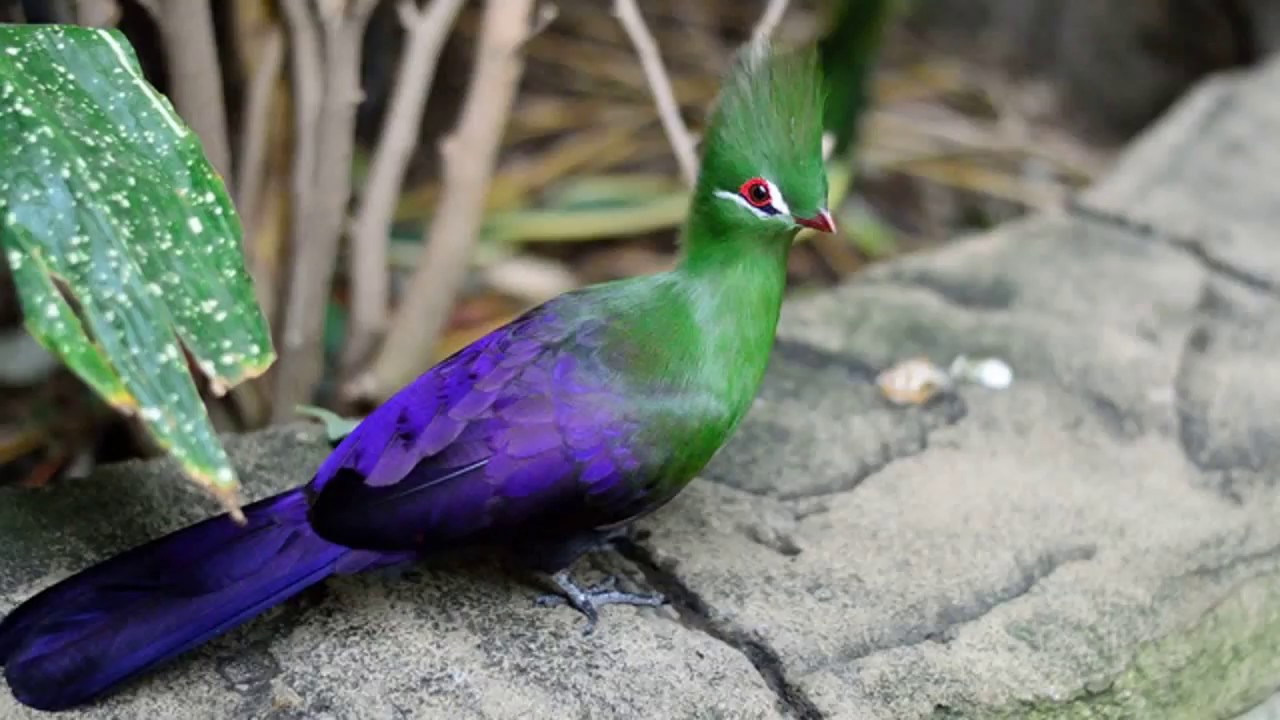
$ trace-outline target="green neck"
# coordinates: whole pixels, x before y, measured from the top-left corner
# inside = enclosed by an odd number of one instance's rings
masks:
[[[691,330],[701,337],[692,345],[698,356],[688,359],[701,375],[699,380],[744,413],[755,395],[770,354],[785,288],[787,254],[795,231],[762,232],[763,227],[746,227],[721,221],[718,211],[725,201],[713,197],[696,199],[682,241],[682,254],[673,274],[685,291],[690,312]]]
[[[749,410],[765,371],[773,342],[785,286],[787,253],[793,233],[760,234],[761,226],[734,227],[716,222],[695,203],[682,238],[682,255],[676,268],[669,272],[628,279],[604,286],[590,306],[595,314],[604,306],[614,320],[608,328],[619,340],[613,361],[641,391],[630,401],[642,405],[652,401],[660,418],[649,427],[654,434],[648,441],[655,447],[676,446],[665,459],[662,488],[672,493],[694,476],[723,444]]]
[[[710,203],[695,200],[681,238],[681,255],[677,266],[669,272],[634,278],[603,286],[598,302],[607,302],[616,318],[626,318],[610,328],[622,339],[625,356],[616,359],[633,377],[644,382],[656,381],[694,397],[714,398],[717,405],[728,410],[732,426],[751,404],[764,372],[772,346],[785,286],[787,253],[795,231],[768,232],[765,225],[726,222],[718,214],[724,201],[713,196]]]

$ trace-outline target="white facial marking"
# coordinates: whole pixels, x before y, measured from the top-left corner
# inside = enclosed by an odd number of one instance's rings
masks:
[[[771,200],[771,205],[783,215],[790,217],[791,213],[789,206],[786,202],[780,190],[773,182],[766,178],[763,178],[770,192]]]
[[[779,212],[775,214],[768,213],[763,210],[752,205],[736,191],[718,190],[714,192],[715,196],[733,201],[761,219],[780,219],[786,221],[791,221],[791,211],[780,190],[773,182],[766,178],[762,178],[770,192],[770,205]]]
[[[751,212],[759,218],[766,219],[773,217],[762,210],[753,206],[749,203],[736,192],[719,190],[714,193],[718,197],[724,198],[732,201]]]

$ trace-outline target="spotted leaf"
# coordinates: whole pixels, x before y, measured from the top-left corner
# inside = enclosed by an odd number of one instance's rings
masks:
[[[189,372],[184,346],[218,393],[264,371],[275,358],[264,318],[256,304],[240,250],[241,227],[222,182],[204,156],[198,139],[161,95],[144,79],[134,52],[119,32],[75,27],[0,25],[0,242],[15,279],[29,331],[99,393],[121,409],[137,413],[160,444],[180,460],[190,475],[226,501],[233,497],[237,482]]]

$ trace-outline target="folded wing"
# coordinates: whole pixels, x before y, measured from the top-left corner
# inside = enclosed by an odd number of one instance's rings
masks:
[[[585,529],[627,518],[642,504],[646,490],[643,453],[634,447],[637,426],[616,375],[604,366],[597,351],[606,330],[599,321],[565,319],[553,304],[538,309],[470,345],[414,381],[372,414],[337,448],[310,483],[311,524],[320,536],[344,546],[378,550],[441,548],[520,534],[528,527],[553,525],[559,530]]]

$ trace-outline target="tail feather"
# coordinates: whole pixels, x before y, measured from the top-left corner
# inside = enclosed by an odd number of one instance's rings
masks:
[[[175,532],[110,559],[58,583],[22,604],[0,622],[0,661],[13,694],[23,703],[42,710],[58,710],[84,703],[137,674],[233,628],[334,573],[354,571],[375,563],[375,556],[332,544],[313,534],[306,521],[306,501],[298,489],[244,507],[247,524],[239,527],[223,515]]]

